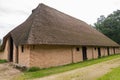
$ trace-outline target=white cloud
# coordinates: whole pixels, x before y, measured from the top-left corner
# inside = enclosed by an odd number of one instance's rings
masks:
[[[12,29],[16,26],[9,24],[5,23],[1,23],[0,21],[0,39],[2,39],[10,30],[11,32],[11,28]]]

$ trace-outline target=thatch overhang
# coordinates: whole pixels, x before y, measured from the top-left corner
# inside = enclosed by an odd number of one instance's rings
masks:
[[[3,44],[4,46],[7,38],[7,37],[11,36],[12,37],[14,42],[16,46],[25,44],[30,45],[42,45],[40,44],[49,45],[66,45],[83,46],[96,46],[113,47],[119,47],[119,45],[115,42],[98,31],[96,30],[92,27],[86,23],[73,17],[72,17],[57,10],[47,6],[43,4],[39,4],[39,6],[35,9],[33,10],[31,15],[29,16],[27,20],[20,25],[18,26],[10,32],[7,34],[10,36],[6,36],[4,39]]]

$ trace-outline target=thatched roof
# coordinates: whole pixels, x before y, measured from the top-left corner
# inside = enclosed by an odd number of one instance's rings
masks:
[[[26,21],[20,25],[10,32],[9,32],[7,36],[9,35],[12,36],[13,40],[16,45],[29,44],[41,44],[58,45],[79,45],[96,46],[119,46],[119,45],[104,35],[93,28],[89,25],[82,21],[72,17],[57,10],[47,6],[43,4],[39,4],[39,6],[35,9],[32,12],[32,13]],[[5,38],[6,40],[6,37]]]

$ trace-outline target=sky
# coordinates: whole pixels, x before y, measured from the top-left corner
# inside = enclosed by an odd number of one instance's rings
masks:
[[[93,25],[97,20],[97,18],[101,17],[100,16],[100,15],[104,15],[106,16],[113,12],[114,11],[118,10],[119,8],[120,10],[120,0],[0,0],[0,39],[1,39],[10,31],[16,27],[27,19],[31,13],[31,11],[35,8],[41,3],[43,3],[60,11],[72,16],[76,18],[84,21],[89,24]]]

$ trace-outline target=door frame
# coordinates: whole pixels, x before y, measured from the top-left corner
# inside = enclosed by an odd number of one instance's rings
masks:
[[[107,52],[109,56],[110,54],[109,47],[107,47]]]
[[[19,55],[18,46],[16,46],[16,58],[15,62],[18,63],[19,63]]]
[[[115,47],[113,47],[113,51],[115,55]]]
[[[102,57],[101,56],[101,50],[99,46],[98,48],[98,58]]]
[[[83,59],[84,60],[82,61],[87,60],[87,47],[83,46],[82,49]]]
[[[13,41],[12,37],[9,37],[9,47],[8,56],[8,60],[9,62],[13,62],[13,50],[14,48]]]

